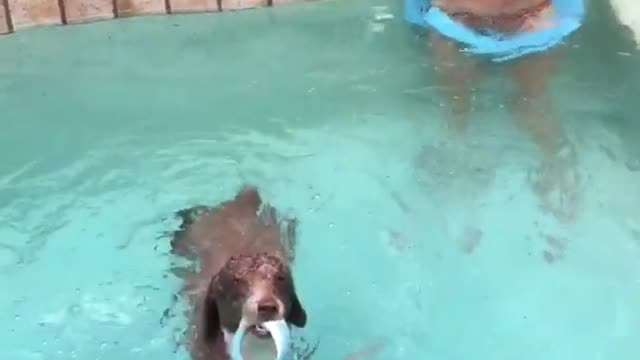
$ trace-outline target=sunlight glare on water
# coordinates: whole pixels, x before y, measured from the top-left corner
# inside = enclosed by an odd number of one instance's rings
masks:
[[[168,272],[172,264],[166,232],[177,228],[173,212],[197,204],[215,204],[230,198],[243,182],[259,185],[264,197],[284,213],[300,220],[295,276],[297,289],[309,316],[308,327],[298,333],[310,342],[320,342],[314,359],[585,359],[636,360],[640,325],[640,208],[639,127],[633,94],[640,90],[640,56],[621,38],[604,42],[592,28],[599,25],[614,33],[606,19],[594,18],[571,42],[553,87],[566,135],[576,152],[569,219],[549,211],[532,185],[539,174],[541,159],[529,136],[511,122],[500,70],[479,90],[468,143],[450,137],[425,38],[402,23],[400,4],[385,0],[375,4],[360,0],[306,4],[226,14],[136,18],[71,27],[29,30],[0,39],[0,157],[0,323],[0,344],[7,359],[188,359],[180,338],[186,322],[179,307],[168,321],[162,317],[181,283]]]

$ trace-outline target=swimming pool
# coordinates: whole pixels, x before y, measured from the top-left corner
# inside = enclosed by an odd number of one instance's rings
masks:
[[[553,85],[562,124],[577,152],[574,219],[567,221],[544,210],[528,179],[540,165],[537,150],[504,110],[503,74],[499,71],[478,90],[471,130],[474,140],[462,147],[447,136],[441,97],[436,86],[426,39],[402,23],[401,3],[380,0],[396,18],[376,23],[371,1],[358,0],[307,4],[224,14],[137,18],[60,28],[35,29],[0,38],[0,282],[0,346],[8,359],[187,359],[186,351],[178,346],[183,317],[160,321],[180,283],[168,273],[172,263],[165,234],[177,226],[171,212],[196,203],[225,201],[244,182],[256,183],[274,205],[301,219],[296,281],[310,320],[303,337],[319,344],[315,359],[580,359],[636,359],[639,350],[640,248],[640,125],[636,120],[640,57],[605,14],[597,12],[571,41]]]

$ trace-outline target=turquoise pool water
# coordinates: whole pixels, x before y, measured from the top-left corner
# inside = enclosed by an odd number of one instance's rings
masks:
[[[160,320],[180,282],[169,274],[168,240],[164,233],[175,228],[174,211],[197,203],[224,201],[244,182],[256,183],[275,206],[301,219],[296,282],[310,319],[301,336],[320,345],[314,359],[523,359],[635,360],[640,352],[640,125],[637,120],[640,57],[599,3],[582,30],[571,39],[552,87],[561,124],[577,155],[569,185],[569,221],[544,209],[529,179],[536,176],[541,160],[538,150],[505,110],[504,75],[498,67],[478,91],[467,143],[460,143],[448,134],[427,41],[401,21],[401,3],[357,0],[316,3],[226,14],[139,18],[69,27],[31,30],[0,38],[0,344],[6,360],[41,359],[188,359],[179,343],[184,317]],[[394,14],[395,19],[375,22],[376,10]]]

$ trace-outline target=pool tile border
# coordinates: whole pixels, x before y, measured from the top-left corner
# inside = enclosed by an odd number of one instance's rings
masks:
[[[158,14],[173,14],[229,11],[262,7],[270,7],[276,5],[298,2],[306,2],[315,0],[0,0],[0,34],[10,34],[18,30],[43,25],[69,25],[125,17]]]
[[[227,10],[235,10],[271,6],[272,4],[271,0],[222,0],[222,11]]]
[[[161,14],[166,13],[167,7],[167,1],[163,0],[116,0],[115,9],[117,9],[117,13],[118,17],[128,17],[140,15],[157,14]]]
[[[13,30],[17,30],[30,27],[34,24],[43,25],[57,25],[62,24],[65,19],[65,15],[61,8],[61,4],[60,0],[6,0],[9,7],[8,18],[6,22],[11,21]]]
[[[14,31],[13,26],[8,0],[0,0],[0,34],[11,33]]]
[[[188,13],[201,12],[219,12],[221,8],[221,0],[165,0],[166,4],[167,13],[170,14]]]
[[[102,20],[111,19],[115,17],[113,9],[113,0],[93,0],[89,1],[83,0],[58,0],[62,3],[61,8],[64,8],[66,19],[66,24],[74,24]]]

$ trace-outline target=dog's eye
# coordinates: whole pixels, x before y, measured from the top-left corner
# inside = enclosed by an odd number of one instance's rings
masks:
[[[286,279],[284,275],[279,274],[275,276],[276,281],[281,282],[285,282]]]
[[[239,277],[235,277],[234,276],[233,281],[236,284],[240,284],[242,281],[243,280]]]

